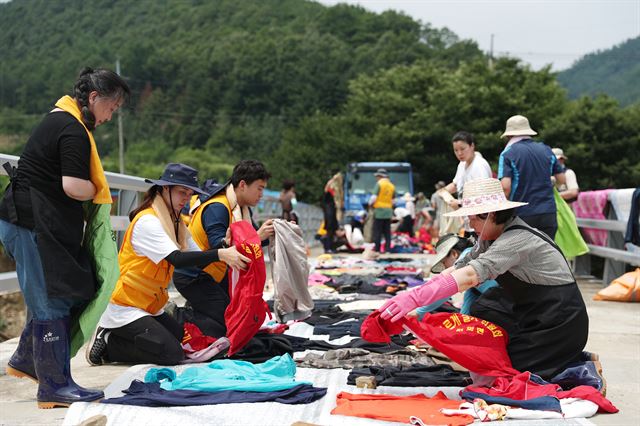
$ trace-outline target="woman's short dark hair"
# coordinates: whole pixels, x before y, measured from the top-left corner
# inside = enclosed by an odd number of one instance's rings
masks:
[[[291,189],[295,186],[295,181],[287,179],[282,182],[282,189],[286,191],[290,190]]]
[[[465,131],[457,131],[452,138],[452,143],[457,141],[461,141],[465,142],[469,145],[475,145],[475,140],[473,134]]]
[[[244,180],[247,185],[249,185],[257,180],[263,180],[267,181],[271,176],[264,165],[264,164],[256,160],[241,160],[234,168],[232,173],[231,182],[235,188],[238,186],[240,182]]]
[[[510,208],[512,209],[503,210],[494,212],[494,220],[495,224],[503,224],[505,223],[510,219],[515,216],[515,208]]]
[[[73,96],[80,105],[83,121],[90,131],[94,130],[95,126],[95,118],[89,109],[89,94],[95,90],[100,97],[122,100],[124,102],[128,101],[130,94],[130,89],[124,79],[112,71],[100,68],[94,69],[87,67],[81,71],[79,76],[75,83],[73,90]]]

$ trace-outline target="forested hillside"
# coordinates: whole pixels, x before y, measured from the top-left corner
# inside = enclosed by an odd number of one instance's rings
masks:
[[[570,102],[550,70],[533,71],[512,59],[499,59],[491,70],[477,44],[392,11],[377,15],[357,7],[341,5],[328,7],[306,0],[252,0],[240,1],[159,0],[82,2],[78,0],[14,0],[0,7],[0,151],[19,154],[33,126],[61,95],[69,92],[80,69],[86,65],[114,68],[117,57],[134,94],[124,113],[127,173],[151,177],[158,175],[167,161],[181,161],[199,168],[204,176],[225,179],[236,160],[252,157],[265,161],[275,176],[270,187],[277,189],[282,178],[295,178],[302,200],[316,203],[328,174],[344,168],[348,161],[411,161],[415,166],[418,189],[430,192],[434,181],[452,179],[457,164],[448,140],[460,128],[477,133],[478,148],[494,166],[503,143],[498,138],[509,115],[524,113],[549,144],[564,147],[584,187],[629,186],[640,180],[640,107],[622,109],[608,97]],[[95,132],[106,169],[117,171],[117,128],[113,120]],[[616,145],[633,154],[622,159]]]
[[[568,89],[568,93],[571,98],[577,98],[584,95],[595,95],[604,93],[616,99],[623,105],[627,105],[640,102],[640,36],[607,50],[587,55],[577,62],[569,69],[560,73],[558,77],[561,84]]]

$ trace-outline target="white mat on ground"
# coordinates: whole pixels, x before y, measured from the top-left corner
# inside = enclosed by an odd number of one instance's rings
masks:
[[[293,405],[282,404],[273,402],[224,404],[201,406],[157,408],[93,403],[74,403],[68,410],[62,425],[69,426],[79,425],[83,420],[98,414],[107,415],[108,425],[165,425],[182,424],[191,426],[204,425],[220,425],[241,426],[245,425],[278,426],[289,425],[297,421],[302,421],[325,426],[393,425],[408,424],[329,414],[335,406],[336,396],[339,392],[363,393],[362,389],[345,384],[349,370],[335,369],[318,369],[298,368],[296,376],[298,380],[312,381],[315,386],[328,388],[327,396],[311,404]],[[147,370],[155,365],[146,364],[131,367],[111,383],[104,391],[107,398],[123,396],[121,391],[128,388],[132,380],[137,379],[142,380]],[[449,398],[458,399],[459,387],[382,387],[363,391],[368,393],[388,393],[398,395],[409,395],[420,393],[432,396],[441,389]],[[533,426],[554,424],[550,420],[543,421],[502,421],[500,425],[520,425]],[[571,419],[561,421],[562,426],[579,425],[594,425],[586,419]],[[178,366],[174,368],[178,373],[189,366]]]

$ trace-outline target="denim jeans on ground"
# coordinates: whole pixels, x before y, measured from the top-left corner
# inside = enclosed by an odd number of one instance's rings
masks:
[[[49,298],[42,265],[36,242],[36,236],[34,232],[22,227],[0,220],[0,239],[7,254],[11,256],[16,262],[16,270],[20,287],[28,309],[28,319],[47,320],[60,319],[69,315],[71,308],[79,302],[73,299]]]

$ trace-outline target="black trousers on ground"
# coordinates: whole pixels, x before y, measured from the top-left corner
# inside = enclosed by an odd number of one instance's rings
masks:
[[[388,252],[390,248],[391,242],[391,219],[374,219],[373,230],[373,237],[375,244],[375,251],[380,252],[381,242],[381,238],[383,234],[386,242],[386,252]]]
[[[227,276],[223,279],[221,283],[216,283],[211,276],[202,272],[198,277],[194,278],[178,273],[174,273],[173,277],[174,285],[179,292],[189,303],[193,311],[193,321],[195,325],[199,327],[203,334],[218,338],[226,335],[226,328],[224,316],[225,311],[230,302],[230,298],[228,292],[228,285]]]
[[[557,213],[550,214],[542,214],[523,217],[519,217],[530,226],[536,228],[545,233],[554,241],[557,230]]]
[[[163,314],[155,317],[150,315],[141,318],[120,328],[112,329],[107,340],[107,359],[112,362],[135,363],[151,363],[163,365],[176,365],[185,357],[181,345],[184,332],[183,326],[167,314]]]

